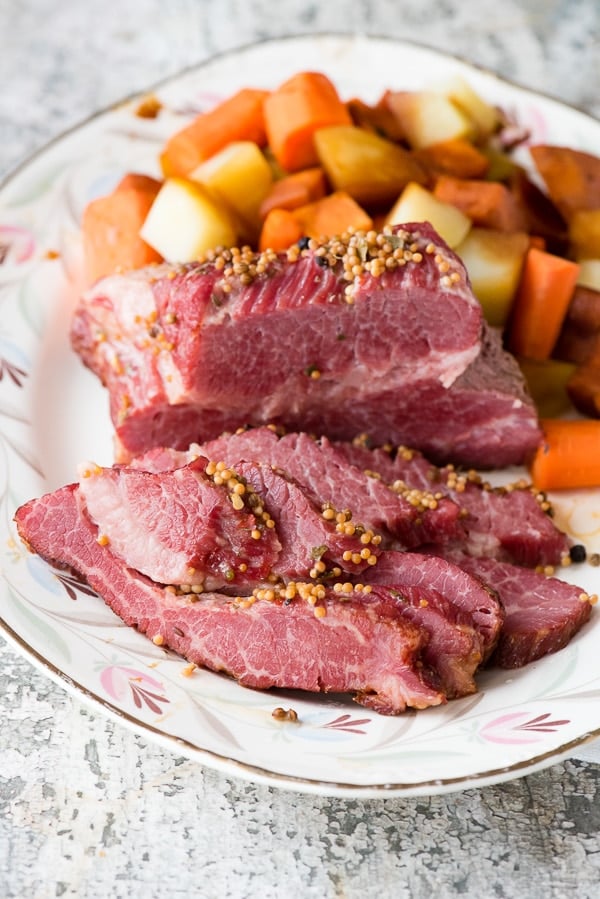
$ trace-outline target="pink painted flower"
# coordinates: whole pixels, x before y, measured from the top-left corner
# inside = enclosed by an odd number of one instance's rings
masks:
[[[164,685],[147,674],[131,668],[119,666],[109,666],[102,671],[100,678],[101,683],[104,689],[113,699],[121,702],[128,698],[132,700],[136,708],[140,709],[145,705],[156,714],[163,714],[159,703],[169,703],[169,699],[164,694]]]
[[[506,714],[494,719],[483,726],[479,733],[482,738],[490,742],[515,745],[520,744],[529,744],[543,740],[543,734],[556,732],[558,728],[570,723],[569,719],[550,720],[550,713],[545,713],[529,719],[530,712],[515,712]]]
[[[4,265],[8,264],[17,265],[21,264],[29,260],[33,255],[35,248],[35,244],[33,236],[31,232],[22,227],[0,224],[0,265]]]

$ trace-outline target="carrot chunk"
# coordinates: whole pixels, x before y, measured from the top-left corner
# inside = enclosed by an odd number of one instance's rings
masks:
[[[533,459],[530,470],[533,483],[541,490],[586,488],[600,486],[600,421],[588,419],[569,420],[557,419],[546,419],[541,421],[544,437]]]
[[[162,256],[142,239],[139,232],[161,186],[161,182],[146,175],[132,173],[125,176],[111,194],[91,201],[84,210],[81,223],[86,281],[91,283],[99,278],[119,270],[131,270],[162,260]]]
[[[335,87],[328,77],[321,73],[308,71],[296,74],[268,96],[264,103],[265,126],[270,147],[277,161],[285,171],[291,172],[317,165],[319,161],[314,147],[313,136],[315,131],[326,126],[353,123],[347,108],[340,98]]]
[[[251,141],[263,147],[266,142],[263,105],[269,91],[247,88],[239,91],[210,110],[197,116],[192,122],[172,136],[167,142],[160,157],[161,166],[166,177],[189,175],[201,163],[234,141]]]
[[[261,204],[259,214],[262,219],[269,213],[271,209],[278,208],[291,210],[319,199],[325,196],[327,189],[326,179],[324,171],[319,165],[286,176],[273,183],[270,191]]]
[[[286,209],[273,208],[269,211],[263,223],[259,240],[259,250],[262,252],[268,249],[277,251],[284,250],[299,240],[303,234],[302,227],[292,212]]]
[[[338,235],[352,228],[356,230],[369,230],[373,223],[372,218],[365,211],[350,195],[343,191],[337,191],[315,202],[299,208],[294,211],[294,216],[299,223],[303,234],[315,238]]]
[[[465,138],[454,138],[424,147],[415,152],[416,156],[428,169],[460,178],[473,179],[484,178],[490,167],[490,159]]]
[[[526,255],[519,287],[513,308],[509,336],[509,347],[515,355],[539,360],[548,358],[553,351],[574,292],[579,270],[578,264],[531,246]]]

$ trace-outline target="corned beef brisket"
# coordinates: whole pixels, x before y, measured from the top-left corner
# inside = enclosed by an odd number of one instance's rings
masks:
[[[103,279],[84,294],[75,311],[71,332],[72,346],[107,387],[121,461],[155,446],[185,448],[193,441],[206,441],[241,425],[275,424],[347,441],[365,432],[375,444],[405,444],[421,450],[433,460],[488,468],[523,463],[541,439],[536,413],[515,360],[503,351],[498,334],[487,328],[461,262],[428,224],[405,225],[386,235],[356,235],[278,255],[222,252],[211,261],[184,265],[160,265]]]
[[[243,685],[352,693],[357,701],[387,715],[439,704],[475,691],[477,669],[485,663],[513,667],[564,646],[589,618],[591,605],[580,589],[510,563],[466,556],[455,544],[424,546],[422,553],[397,549],[390,534],[385,539],[356,520],[350,510],[339,511],[329,502],[321,503],[285,470],[267,460],[241,461],[234,465],[195,452],[184,453],[170,449],[153,451],[129,466],[83,466],[79,482],[28,502],[15,513],[18,532],[31,549],[52,563],[78,571],[122,619],[197,664],[233,675]]]
[[[496,468],[525,462],[541,439],[537,416],[515,360],[503,350],[498,334],[486,326],[462,264],[427,223],[297,245],[284,254],[220,250],[198,264],[157,266],[101,280],[82,297],[72,319],[71,345],[107,388],[115,431],[116,464],[106,469],[86,462],[77,482],[20,506],[14,518],[22,540],[49,563],[76,571],[127,624],[198,665],[229,674],[248,687],[351,693],[358,702],[386,715],[435,706],[474,692],[481,665],[517,667],[563,647],[589,619],[593,599],[576,587],[538,572],[569,556],[569,540],[552,523],[545,500],[524,484],[495,490],[463,467]]]

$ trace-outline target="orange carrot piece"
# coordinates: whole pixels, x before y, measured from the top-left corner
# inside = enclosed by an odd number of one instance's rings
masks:
[[[161,186],[161,182],[145,175],[129,174],[124,177],[111,194],[91,201],[84,210],[81,224],[86,279],[89,283],[118,270],[130,270],[163,260],[159,253],[142,240],[139,233],[151,206]]]
[[[485,177],[490,167],[490,159],[478,149],[469,141],[463,138],[454,138],[421,148],[415,152],[415,156],[429,169],[459,178],[473,179]]]
[[[261,205],[259,212],[260,217],[264,218],[272,208],[294,209],[320,199],[325,196],[327,189],[326,177],[322,167],[316,166],[286,176],[274,182],[269,193]]]
[[[292,172],[319,164],[313,141],[314,132],[320,128],[332,125],[350,125],[352,121],[345,104],[341,100],[334,85],[328,77],[321,73],[309,71],[296,74],[268,96],[264,103],[265,124],[269,145],[277,161],[285,171]]]
[[[269,211],[263,223],[259,239],[259,248],[261,252],[270,249],[277,251],[284,250],[299,240],[303,235],[302,227],[292,212],[286,209],[273,208]]]
[[[566,420],[560,419],[546,419],[541,422],[544,435],[543,440],[536,452],[530,467],[530,472],[534,485],[541,490],[586,488],[600,486],[600,421],[589,419]]]
[[[454,205],[470,218],[474,224],[506,232],[526,231],[528,222],[515,196],[505,185],[498,182],[458,178],[448,175],[441,175],[436,182],[433,193],[441,201]]]
[[[116,191],[133,189],[142,193],[147,193],[153,200],[162,185],[161,181],[145,174],[132,172],[124,175],[120,182],[119,181],[114,190]]]
[[[515,355],[541,360],[550,356],[556,343],[574,291],[580,266],[574,262],[532,247],[527,251],[517,295],[513,306],[508,345]]]
[[[304,235],[315,238],[338,235],[351,228],[358,230],[368,230],[372,228],[373,220],[368,214],[350,195],[343,191],[337,191],[315,202],[294,210],[294,216],[299,223]]]
[[[165,177],[188,175],[201,163],[215,154],[233,141],[252,141],[261,146],[265,146],[266,138],[263,110],[263,105],[269,91],[247,88],[239,91],[210,110],[197,116],[192,122],[172,136],[167,142],[160,157],[161,166]]]

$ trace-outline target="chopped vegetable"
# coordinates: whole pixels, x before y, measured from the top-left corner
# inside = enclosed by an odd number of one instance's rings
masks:
[[[314,136],[315,146],[320,161],[334,190],[344,190],[360,204],[366,206],[389,207],[409,182],[425,183],[428,174],[411,153],[399,145],[376,134],[353,125],[341,125],[319,129]]]
[[[584,287],[600,291],[600,256],[596,258],[579,259],[580,270],[578,278],[578,284]]]
[[[571,376],[567,384],[567,391],[573,405],[581,414],[594,418],[600,418],[600,364],[597,360],[584,365],[580,365]]]
[[[496,182],[459,178],[443,174],[437,179],[433,193],[437,198],[458,208],[477,225],[492,228],[499,231],[512,232],[527,230],[527,218],[516,197],[506,185]]]
[[[158,193],[141,230],[142,237],[168,260],[175,262],[193,261],[208,250],[218,246],[231,246],[237,243],[237,234],[230,213],[202,184],[183,178],[171,178],[166,180]]]
[[[600,420],[588,420],[546,419],[541,422],[544,434],[544,438],[533,459],[530,470],[534,485],[541,490],[584,488],[600,486]]]
[[[251,141],[234,141],[199,166],[190,174],[190,178],[204,184],[235,214],[241,239],[248,242],[255,242],[260,229],[259,208],[271,188],[273,179],[271,167],[257,144]]]
[[[496,131],[501,123],[501,116],[499,110],[493,105],[485,101],[461,75],[456,74],[445,79],[440,89],[460,109],[466,114],[476,127],[476,140],[486,139]]]
[[[286,176],[273,183],[269,192],[260,206],[259,215],[263,220],[272,209],[278,208],[290,210],[322,198],[327,193],[327,185],[324,170],[319,165]]]
[[[450,98],[439,92],[431,91],[396,92],[392,91],[386,93],[386,105],[396,118],[411,147],[417,149],[441,142],[458,138],[472,138],[475,130],[474,123]]]
[[[398,142],[404,140],[404,135],[396,118],[387,107],[384,96],[376,105],[370,105],[358,98],[351,98],[346,105],[353,123],[363,129]]]
[[[527,252],[518,293],[513,307],[509,338],[509,347],[516,355],[538,360],[548,358],[553,350],[572,298],[579,271],[577,263],[531,247]]]
[[[484,178],[490,167],[490,159],[469,141],[464,138],[454,138],[430,145],[415,152],[415,156],[427,169],[461,178]]]
[[[506,325],[518,287],[524,260],[530,244],[529,236],[522,232],[508,233],[480,227],[473,227],[462,242],[455,249],[465,265],[469,274],[472,288],[483,309],[486,320],[492,326],[502,327]]]
[[[543,418],[555,418],[568,412],[571,406],[571,402],[567,389],[567,384],[576,371],[576,366],[572,363],[551,359],[541,361],[526,359],[519,359],[518,361],[539,414]]]
[[[161,187],[161,182],[146,175],[132,173],[125,176],[111,194],[92,200],[85,208],[81,223],[86,280],[90,283],[101,277],[111,274],[118,270],[134,269],[163,259],[160,253],[146,243],[140,235],[140,230],[151,206]]]
[[[506,180],[520,207],[526,215],[528,225],[527,229],[535,236],[543,238],[548,251],[560,256],[567,255],[568,245],[568,235],[566,222],[548,195],[541,190],[520,167],[515,167]]]
[[[600,209],[600,157],[567,147],[539,145],[530,148],[530,154],[548,190],[549,195],[567,221],[576,210]]]
[[[600,365],[600,334],[596,332],[590,332],[582,331],[575,325],[566,320],[562,328],[553,352],[553,356],[561,360],[575,363],[579,365],[593,362],[597,360]]]
[[[264,100],[264,117],[269,146],[279,164],[289,173],[318,164],[313,136],[318,129],[331,125],[351,125],[350,115],[345,105],[341,100],[333,83],[324,74],[316,72],[300,72],[289,79]]]
[[[578,283],[575,287],[567,314],[566,321],[579,329],[582,333],[596,333],[600,331],[600,290],[585,287]]]
[[[471,220],[453,205],[444,202],[434,196],[432,192],[416,182],[411,182],[406,187],[386,217],[386,224],[401,224],[406,222],[429,221],[435,229],[451,248],[457,247],[465,238],[471,226]]]
[[[368,230],[373,226],[373,221],[366,211],[348,194],[342,191],[337,191],[315,202],[296,209],[293,214],[302,229],[302,233],[310,237],[340,234],[351,228],[358,230]]]
[[[600,208],[595,209],[581,209],[572,213],[569,223],[569,238],[573,252],[577,256],[583,258],[596,258],[600,256]]]
[[[262,147],[266,142],[263,103],[268,95],[267,91],[247,88],[239,91],[210,110],[197,116],[191,123],[173,135],[167,143],[160,158],[162,169],[165,176],[187,176],[202,162],[221,150],[233,141],[252,141]]]
[[[263,223],[259,241],[259,248],[261,252],[268,249],[276,251],[285,250],[303,236],[303,229],[293,212],[282,208],[274,208],[269,211]]]

